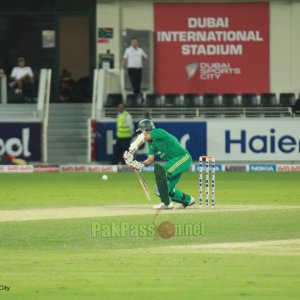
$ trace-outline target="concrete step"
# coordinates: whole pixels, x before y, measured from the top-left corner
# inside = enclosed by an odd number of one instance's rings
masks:
[[[55,150],[60,149],[64,150],[73,149],[77,149],[86,150],[87,148],[87,141],[75,142],[64,142],[55,141],[57,142],[52,142],[48,143],[48,152],[51,150]]]
[[[86,123],[88,119],[86,116],[77,116],[67,115],[57,116],[52,115],[49,119],[49,123],[56,122],[79,122]]]
[[[91,111],[91,104],[50,104],[49,109],[51,111],[66,111],[64,112],[73,111]]]
[[[26,110],[35,109],[37,108],[37,104],[27,103],[12,103],[6,104],[8,103],[4,104],[0,103],[0,108],[1,110],[8,109],[24,109]]]
[[[87,142],[88,126],[87,122],[91,114],[91,104],[63,103],[54,103],[50,105],[48,129],[48,161],[56,163],[87,163]]]
[[[70,108],[77,109],[91,109],[92,105],[91,103],[50,103],[50,108],[55,108],[72,109]]]
[[[60,135],[54,135],[52,136],[48,136],[48,145],[50,145],[50,143],[75,143],[83,141],[87,142],[87,136],[85,135],[77,136],[79,135],[73,135],[68,136]]]
[[[61,129],[69,129],[73,128],[75,130],[80,129],[87,128],[87,126],[86,122],[75,122],[77,123],[71,122],[66,123],[62,122],[55,122],[53,121],[48,123],[48,129],[49,127],[51,131],[52,130],[54,129],[58,131]]]
[[[58,132],[58,130],[54,128],[55,129],[48,128],[48,137],[53,136],[75,136],[73,137],[80,136],[87,136],[87,129],[60,129]]]
[[[58,109],[50,109],[49,111],[51,116],[51,114],[60,115],[58,116],[65,115],[81,115],[89,117],[91,114],[91,112],[88,108],[88,110],[70,109],[66,110]]]
[[[74,148],[70,149],[65,148],[67,149],[48,149],[48,153],[49,157],[58,156],[78,156],[82,155],[87,154],[87,149],[80,149]]]

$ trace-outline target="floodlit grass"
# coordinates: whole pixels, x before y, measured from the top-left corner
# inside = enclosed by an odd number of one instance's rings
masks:
[[[9,208],[73,206],[103,205],[120,204],[137,204],[146,203],[145,197],[135,174],[133,173],[110,173],[108,181],[103,181],[100,174],[78,173],[56,173],[52,174],[12,174],[0,175],[1,192],[0,199],[0,208]],[[300,197],[300,173],[217,173],[216,178],[216,196],[218,204],[286,204],[299,203]],[[185,173],[178,186],[183,190],[197,197],[199,188],[198,177],[198,173]],[[154,177],[153,173],[143,173],[144,176],[151,190],[154,188]],[[156,198],[152,192],[154,200]]]
[[[136,215],[71,219],[0,222],[0,286],[10,286],[10,291],[0,290],[0,299],[63,299],[203,299],[207,300],[224,299],[299,299],[300,253],[300,202],[299,173],[217,173],[216,185],[217,205],[229,204],[233,205],[254,204],[270,205],[270,209],[259,209],[243,211],[221,211],[210,209],[206,212],[200,209],[198,213],[186,211],[179,213],[166,213],[156,216],[150,208],[148,215]],[[0,175],[1,190],[0,203],[1,209],[39,208],[78,206],[130,204],[148,204],[135,174],[127,173],[109,174],[109,181],[102,181],[100,174],[36,174]],[[160,224],[166,221],[175,225],[190,225],[201,223],[204,228],[204,235],[193,235],[175,236],[169,239],[158,238],[150,234],[144,236],[127,231],[125,235],[114,235],[104,238],[97,234],[95,238],[91,237],[92,222],[103,225],[117,226],[123,222],[133,226]],[[180,186],[186,191],[196,196],[198,192],[198,178],[196,173],[188,173],[183,176]],[[259,248],[255,246],[257,242],[279,241],[277,246],[267,245]],[[153,174],[147,173],[145,177],[150,187],[154,185]],[[215,244],[221,245],[225,244],[228,248],[215,251]],[[243,243],[253,247],[242,247]],[[290,240],[291,244],[283,243]]]

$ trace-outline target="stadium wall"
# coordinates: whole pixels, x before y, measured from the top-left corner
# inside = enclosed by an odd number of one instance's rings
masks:
[[[300,2],[295,0],[286,1],[278,0],[270,0],[270,90],[275,93],[286,92],[293,92],[299,95],[300,89],[300,57],[297,50],[300,49],[300,20],[298,16],[300,15]],[[121,38],[122,30],[127,28],[140,30],[141,29],[154,31],[154,21],[153,4],[155,1],[144,0],[136,1],[123,0],[104,3],[100,0],[97,5],[97,28],[106,27],[112,27],[114,30],[114,37],[107,43],[102,43],[97,45],[97,53],[105,53],[108,48],[115,56],[115,64],[117,68],[122,56],[121,43]],[[230,2],[261,2],[259,1],[243,1],[231,1]],[[183,1],[159,1],[170,3]],[[189,1],[187,2],[206,2],[206,1]],[[212,1],[210,2],[229,2],[229,1]]]

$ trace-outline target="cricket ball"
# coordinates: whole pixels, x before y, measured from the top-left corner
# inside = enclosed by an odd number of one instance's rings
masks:
[[[106,181],[107,179],[108,181],[108,176],[106,175],[102,175],[102,180]]]
[[[162,222],[158,227],[157,231],[160,237],[164,239],[168,239],[172,238],[175,234],[175,226],[171,222],[165,221],[166,222]]]

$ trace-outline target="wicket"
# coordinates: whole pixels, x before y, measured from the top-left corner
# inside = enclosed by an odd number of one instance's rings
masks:
[[[202,206],[203,198],[203,165],[206,167],[204,168],[205,174],[205,196],[206,206],[209,206],[209,172],[210,166],[211,168],[211,206],[214,207],[215,205],[215,158],[211,156],[200,156],[199,159],[199,205]],[[211,162],[211,166],[210,165],[209,167],[209,162]],[[205,166],[203,163],[205,160]]]

